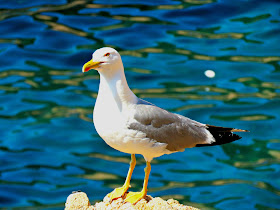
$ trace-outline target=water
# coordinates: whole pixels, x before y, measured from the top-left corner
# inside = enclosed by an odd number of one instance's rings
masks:
[[[105,144],[97,134],[92,123],[92,113],[98,89],[99,79],[98,74],[93,71],[86,74],[81,73],[81,66],[90,59],[93,51],[104,46],[112,46],[121,53],[126,70],[127,79],[130,86],[137,95],[161,107],[204,123],[248,129],[251,133],[244,133],[241,141],[222,146],[189,149],[182,153],[163,156],[152,161],[152,170],[149,182],[149,194],[166,198],[174,198],[185,204],[192,205],[204,209],[280,209],[280,128],[280,107],[280,55],[279,34],[280,30],[279,1],[244,0],[232,1],[197,0],[175,1],[168,0],[152,1],[91,1],[83,0],[7,1],[1,0],[0,5],[0,134],[0,209],[62,209],[67,196],[74,190],[81,190],[87,193],[92,202],[100,200],[114,188],[123,184],[128,168],[130,156],[116,151]],[[132,185],[134,191],[141,189],[144,174],[143,169],[146,162],[138,155],[138,164],[133,174]],[[213,78],[209,78],[204,75],[205,70],[213,70],[217,75]]]

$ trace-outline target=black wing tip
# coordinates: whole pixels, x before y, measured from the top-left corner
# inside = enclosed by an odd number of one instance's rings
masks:
[[[208,130],[210,129],[214,129],[218,131],[229,132],[251,132],[248,130],[240,129],[236,128],[224,127],[219,126],[215,126],[207,124],[206,125]]]
[[[196,147],[213,146],[226,144],[241,139],[242,137],[238,135],[233,133],[234,132],[248,132],[250,131],[240,129],[236,129],[232,128],[215,126],[210,125],[206,125],[207,127],[206,129],[211,133],[215,140],[216,141],[210,144],[197,144]]]

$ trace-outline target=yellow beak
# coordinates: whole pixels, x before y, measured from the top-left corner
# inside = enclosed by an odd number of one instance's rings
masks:
[[[89,61],[83,65],[82,72],[86,72],[92,69],[98,68],[102,62],[95,62],[91,60]]]

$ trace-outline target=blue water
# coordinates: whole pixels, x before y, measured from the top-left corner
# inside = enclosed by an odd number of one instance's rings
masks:
[[[126,70],[127,79],[130,86],[137,95],[161,107],[204,123],[248,129],[251,133],[242,133],[242,140],[222,146],[188,149],[184,152],[160,157],[152,161],[152,170],[149,182],[149,194],[167,199],[174,198],[185,204],[205,209],[280,209],[280,43],[280,4],[278,0],[238,0],[234,1],[196,0],[181,1],[161,0],[157,1],[139,0],[102,1],[72,0],[9,1],[1,0],[0,5],[0,163],[0,209],[62,209],[68,195],[75,190],[81,190],[87,193],[92,203],[100,200],[114,188],[123,184],[128,168],[130,157],[109,147],[97,134],[92,123],[92,113],[98,89],[99,78],[95,70],[85,74],[80,73],[82,65],[89,60],[94,50],[106,46],[114,47],[121,53]],[[138,163],[132,178],[132,191],[141,190],[145,163],[142,157],[138,156]],[[203,74],[208,68],[216,73],[215,78],[208,78]]]

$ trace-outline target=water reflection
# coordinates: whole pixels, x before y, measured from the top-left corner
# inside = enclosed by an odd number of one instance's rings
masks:
[[[128,81],[136,95],[173,112],[183,114],[201,122],[247,129],[251,131],[241,141],[220,147],[193,149],[159,158],[154,160],[149,187],[151,195],[166,198],[174,198],[183,203],[206,209],[227,209],[233,206],[238,209],[279,209],[279,161],[280,157],[279,122],[280,69],[279,38],[279,13],[277,3],[272,1],[240,1],[236,3],[210,0],[191,0],[150,2],[146,1],[128,2],[124,0],[116,2],[110,1],[106,2],[82,0],[76,1],[46,1],[39,2],[3,2],[0,14],[0,94],[0,154],[2,162],[0,169],[0,208],[31,209],[63,209],[65,198],[73,191],[79,189],[86,191],[93,200],[101,200],[104,195],[123,184],[130,159],[129,155],[120,153],[108,147],[97,135],[92,124],[92,111],[98,90],[99,76],[95,71],[85,74],[81,74],[81,65],[89,60],[94,49],[105,46],[115,47],[121,54],[126,68]],[[144,160],[138,156],[132,185],[134,191],[142,188]],[[217,76],[211,79],[203,76],[206,69],[213,69]]]

